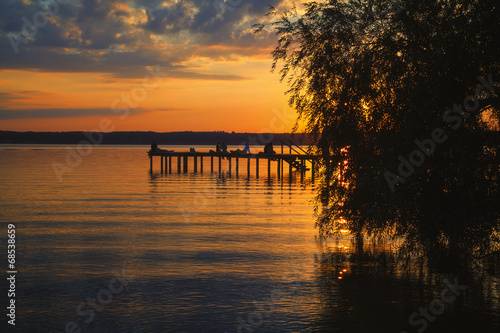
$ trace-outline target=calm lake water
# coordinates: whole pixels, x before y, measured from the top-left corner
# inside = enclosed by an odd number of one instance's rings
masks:
[[[0,203],[2,279],[2,332],[357,332],[498,332],[500,328],[499,279],[495,263],[477,265],[469,274],[453,273],[446,263],[426,264],[417,259],[402,264],[393,256],[398,244],[390,241],[366,242],[366,253],[356,253],[348,236],[326,242],[317,241],[314,214],[315,186],[294,177],[289,183],[287,171],[283,183],[274,176],[267,180],[267,165],[261,164],[261,179],[246,176],[246,165],[240,164],[240,176],[211,174],[207,158],[203,174],[159,174],[158,159],[153,174],[149,173],[148,147],[130,146],[98,146],[74,165],[59,180],[53,168],[54,162],[66,165],[68,150],[63,146],[38,145],[28,146],[2,145],[0,149]],[[16,327],[7,324],[7,227],[10,222],[16,226]],[[184,152],[188,147],[170,147]],[[196,147],[205,152],[209,147]]]

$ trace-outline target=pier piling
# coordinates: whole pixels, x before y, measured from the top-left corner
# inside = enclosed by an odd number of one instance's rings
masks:
[[[281,179],[280,171],[281,169],[280,164],[281,166],[281,159],[278,159],[277,162],[277,178],[278,180]]]
[[[301,182],[303,182],[304,178],[305,170],[305,163],[303,159],[302,159],[300,163],[301,166],[300,169]]]
[[[259,157],[256,157],[256,178],[259,178]]]
[[[315,180],[315,162],[313,159],[311,162],[311,180],[313,184]]]
[[[268,167],[267,169],[268,179],[272,178],[271,177],[271,159],[268,159]]]

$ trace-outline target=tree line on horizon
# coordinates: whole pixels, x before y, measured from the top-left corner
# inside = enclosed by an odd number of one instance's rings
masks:
[[[102,133],[103,137],[102,144],[122,144],[149,145],[154,141],[159,145],[214,145],[218,142],[224,142],[229,145],[245,145],[247,141],[251,145],[264,145],[270,141],[275,145],[279,145],[281,141],[287,142],[291,141],[297,144],[302,144],[306,145],[311,143],[308,137],[300,134],[278,133],[242,133],[218,131],[197,132],[189,131],[175,132],[127,131],[117,132]],[[65,132],[31,132],[0,131],[0,144],[77,144],[81,141],[87,139],[84,132],[77,131]]]

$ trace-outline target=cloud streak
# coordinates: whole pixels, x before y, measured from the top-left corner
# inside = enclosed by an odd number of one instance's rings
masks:
[[[71,109],[53,108],[51,109],[16,109],[0,110],[0,120],[27,119],[36,119],[59,118],[72,118],[96,116],[106,117],[113,116],[117,116],[108,108],[75,108]],[[130,115],[136,115],[148,113],[151,110],[143,109],[130,109]]]

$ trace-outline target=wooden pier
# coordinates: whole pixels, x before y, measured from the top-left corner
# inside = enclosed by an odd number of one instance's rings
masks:
[[[288,167],[288,174],[292,175],[294,171],[299,172],[302,181],[307,173],[305,172],[310,172],[312,181],[314,181],[316,162],[320,157],[320,155],[299,154],[251,154],[233,153],[211,152],[148,152],[150,160],[150,171],[153,172],[153,159],[158,156],[160,160],[160,169],[161,173],[165,173],[172,174],[174,170],[177,173],[188,173],[190,160],[193,162],[193,173],[203,173],[205,164],[208,161],[210,169],[210,173],[214,173],[214,166],[215,164],[220,175],[223,171],[223,159],[227,160],[225,172],[239,176],[240,172],[240,164],[246,164],[246,174],[249,179],[252,172],[250,160],[255,160],[253,166],[255,169],[255,177],[259,178],[259,173],[260,163],[267,163],[267,177],[271,178],[271,170],[276,170],[276,175],[278,179],[283,179],[283,171]],[[177,161],[175,170],[172,169],[173,159]]]

